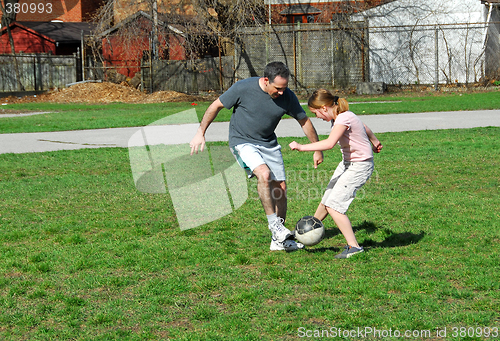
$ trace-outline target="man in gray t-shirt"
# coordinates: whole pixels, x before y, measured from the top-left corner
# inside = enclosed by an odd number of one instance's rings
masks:
[[[300,104],[295,94],[288,88],[289,74],[288,68],[282,62],[273,62],[266,65],[263,77],[254,77],[242,80],[237,82],[209,106],[205,113],[197,133],[190,143],[192,154],[204,149],[205,143],[205,133],[208,127],[222,108],[233,109],[229,130],[229,145],[236,159],[249,176],[256,176],[258,181],[257,188],[272,234],[271,251],[284,250],[289,251],[303,248],[303,245],[292,240],[293,234],[283,225],[286,218],[287,203],[285,171],[280,147],[275,134],[275,130],[279,122],[284,115],[288,115],[296,119],[311,143],[319,140],[315,129]],[[314,168],[323,161],[323,152],[314,152]]]
[[[260,77],[253,77],[236,82],[231,88],[219,97],[219,99],[225,108],[233,108],[233,114],[231,118],[229,132],[229,145],[231,148],[242,143],[248,143],[261,145],[270,148],[278,145],[275,130],[279,122],[285,114],[293,117],[298,120],[305,119],[307,116],[295,95],[289,88],[285,88],[282,95],[274,99],[266,92],[262,90],[259,84]]]

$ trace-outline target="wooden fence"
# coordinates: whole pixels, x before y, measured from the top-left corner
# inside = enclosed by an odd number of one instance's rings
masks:
[[[147,60],[143,61],[140,66],[141,71],[137,73],[131,80],[119,73],[120,69],[137,68],[137,65],[104,66],[100,63],[87,57],[84,68],[86,79],[101,80],[117,83],[128,81],[131,85],[147,92],[166,91],[168,90],[191,94],[196,94],[202,92],[216,91],[221,92],[227,90],[235,81],[234,57],[230,56],[226,56],[219,58],[207,58],[191,60],[155,60],[151,62]]]
[[[234,60],[232,56],[219,58],[207,58],[194,60],[174,61],[161,60],[153,61],[152,69],[149,64],[142,64],[142,77],[144,89],[151,92],[168,90],[172,90],[185,93],[195,93],[213,91],[217,91],[221,92],[228,89],[234,82]]]
[[[43,91],[55,88],[64,88],[68,84],[81,80],[81,67],[80,60],[76,55],[70,56],[55,56],[47,54],[21,54],[17,55],[0,55],[0,92],[14,92],[22,90],[16,76],[15,65],[16,59],[20,77],[20,82],[25,91]]]

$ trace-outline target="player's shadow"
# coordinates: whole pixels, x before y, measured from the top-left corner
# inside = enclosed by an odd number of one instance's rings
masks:
[[[426,234],[421,230],[419,234],[409,232],[397,233],[392,234],[388,236],[382,241],[378,242],[371,239],[365,239],[363,242],[363,248],[377,248],[381,247],[384,248],[388,248],[406,246],[418,243]]]
[[[414,244],[419,242],[426,234],[422,231],[419,233],[404,232],[400,233],[393,233],[390,229],[383,226],[377,226],[374,222],[364,221],[362,223],[353,227],[353,231],[356,232],[363,230],[370,234],[381,231],[386,235],[383,241],[375,241],[372,239],[366,238],[362,241],[362,245],[365,249],[380,248],[378,247],[387,248],[400,247]],[[333,226],[325,226],[325,235],[324,239],[332,238],[342,233],[340,231],[335,225]],[[307,252],[315,253],[316,252],[323,252],[328,250],[336,252],[342,250],[342,248],[334,247],[319,247],[321,248],[306,249]]]

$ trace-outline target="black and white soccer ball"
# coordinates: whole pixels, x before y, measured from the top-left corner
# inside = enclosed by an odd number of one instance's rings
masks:
[[[312,216],[304,216],[296,223],[295,232],[295,238],[301,243],[307,246],[315,245],[320,242],[323,238],[325,234],[325,230],[324,226],[321,221],[317,218]]]

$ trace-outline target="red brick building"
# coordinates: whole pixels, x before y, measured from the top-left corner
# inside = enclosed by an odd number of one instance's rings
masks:
[[[150,57],[151,49],[151,36],[153,24],[153,20],[149,14],[142,11],[140,11],[122,21],[110,29],[100,34],[99,38],[102,42],[102,56],[106,67],[115,66],[117,72],[131,78],[140,70],[140,66],[143,61],[147,63]],[[193,43],[188,43],[188,33],[184,32],[185,28],[181,24],[167,23],[172,21],[167,18],[168,15],[159,15],[158,24],[158,38],[156,55],[158,59],[169,60],[185,60],[191,57],[202,57],[214,51],[206,51],[200,46],[193,46]]]
[[[56,20],[66,22],[88,22],[97,9],[103,4],[103,0],[19,0],[18,4],[16,4],[16,8],[6,8],[6,11],[13,10],[17,11],[16,21],[25,22],[29,21],[46,22]],[[3,14],[0,11],[0,20]]]
[[[140,11],[135,14],[123,20],[112,28],[104,32],[99,36],[102,41],[102,56],[106,67],[112,66],[116,67],[116,71],[128,77],[133,77],[140,69],[141,61],[149,58],[151,46],[150,40],[152,29],[152,18],[146,13]],[[158,32],[158,54],[161,59],[185,59],[185,55],[184,51],[181,47],[184,41],[182,36],[170,31],[165,23],[159,21],[160,32]],[[166,49],[167,46],[172,46],[174,49]]]
[[[15,22],[10,25],[11,33],[13,38],[16,53],[49,53],[55,55],[70,55],[77,52],[81,44],[81,34],[89,35],[94,24],[78,22],[72,23],[50,22],[27,22]],[[11,54],[11,48],[6,26],[0,30],[0,54]]]
[[[150,5],[148,1],[114,0],[114,19],[116,23],[126,19],[131,16],[140,11],[150,13]],[[191,0],[157,0],[158,12],[164,14],[172,14],[192,16],[197,15]]]
[[[5,11],[17,11],[16,20],[10,26],[16,53],[50,53],[56,55],[68,55],[76,53],[81,44],[81,34],[88,35],[93,27],[89,22],[92,16],[103,3],[103,0],[20,0],[17,4],[6,6]],[[0,29],[0,54],[11,54],[11,48],[6,26]],[[2,14],[0,11],[0,21]]]
[[[355,0],[349,1],[339,0],[335,1],[327,0],[264,0],[271,14],[271,24],[299,23],[328,23],[337,21],[343,15],[347,13],[353,13],[385,3],[389,2],[394,0]]]

